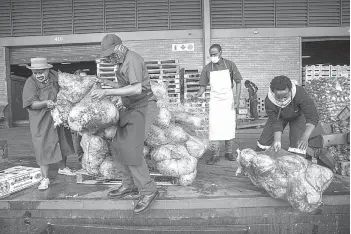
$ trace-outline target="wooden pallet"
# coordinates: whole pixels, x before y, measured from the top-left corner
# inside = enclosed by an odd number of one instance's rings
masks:
[[[122,180],[121,178],[111,179],[105,179],[105,178],[92,175],[90,175],[84,170],[82,169],[76,172],[76,183],[78,184],[93,185],[120,185],[122,184]],[[157,185],[160,186],[166,186],[179,185],[179,179],[175,177],[165,176],[159,173],[150,173],[152,179],[154,179]]]

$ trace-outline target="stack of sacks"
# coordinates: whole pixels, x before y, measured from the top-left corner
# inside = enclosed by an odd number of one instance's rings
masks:
[[[55,108],[52,112],[56,125],[63,124],[78,132],[83,135],[81,143],[84,153],[82,161],[82,167],[90,174],[110,179],[119,179],[124,168],[112,158],[108,145],[116,134],[119,117],[119,111],[122,106],[119,98],[111,97],[98,101],[91,99],[91,92],[99,86],[96,77],[82,77],[59,72],[59,80],[60,90]],[[157,98],[157,103],[160,108],[160,111],[154,124],[151,128],[146,141],[144,150],[146,158],[149,158],[154,164],[156,169],[163,175],[178,177],[181,185],[185,186],[191,184],[194,180],[196,176],[197,161],[204,153],[207,146],[206,142],[184,131],[184,127],[195,130],[202,126],[202,119],[189,113],[183,112],[178,108],[177,111],[171,112],[167,89],[164,83],[158,83],[152,82],[152,89]],[[74,82],[76,85],[66,85],[70,82]],[[88,82],[83,80],[88,78]]]
[[[58,82],[60,87],[60,90],[57,96],[57,101],[55,107],[51,112],[56,126],[61,125],[66,126],[82,135],[81,145],[83,149],[84,153],[82,161],[82,166],[90,175],[102,176],[109,179],[118,178],[120,177],[119,171],[116,170],[118,165],[111,156],[109,149],[108,144],[116,134],[119,117],[120,100],[117,98],[107,98],[97,101],[91,99],[91,92],[95,89],[99,87],[98,80],[95,76],[82,76],[59,72]]]
[[[163,82],[160,83],[152,82],[152,89],[157,99],[158,106],[160,107],[159,115],[151,127],[146,140],[144,152],[146,157],[150,157],[157,170],[162,174],[166,176],[171,176],[179,178],[180,185],[186,186],[192,183],[195,179],[197,172],[197,161],[205,152],[207,148],[207,143],[203,140],[199,139],[195,136],[191,135],[192,131],[186,132],[183,123],[190,128],[187,129],[196,129],[202,126],[202,119],[189,113],[183,112],[172,112],[168,100],[168,96],[166,86]]]
[[[270,196],[288,201],[293,207],[303,212],[311,212],[317,209],[322,204],[322,194],[329,186],[333,178],[333,172],[327,168],[314,164],[313,164],[302,157],[282,150],[276,153],[271,149],[257,154],[253,149],[245,149],[241,151],[238,150],[238,159],[240,166],[238,169],[237,174],[243,169],[255,186],[266,190]]]

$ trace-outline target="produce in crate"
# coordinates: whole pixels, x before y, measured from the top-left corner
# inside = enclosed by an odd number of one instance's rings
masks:
[[[332,133],[350,133],[350,121],[348,108],[350,103],[350,78],[344,77],[327,77],[312,80],[306,83],[306,89],[316,104],[317,109],[319,113],[321,121],[327,123],[332,123]],[[347,170],[348,172],[347,166],[350,156],[350,151],[342,149],[346,147],[349,149],[349,144],[344,146],[334,146],[328,147],[328,152],[333,156],[336,161],[336,165],[335,171],[340,174],[344,175],[348,175]],[[346,165],[343,170],[341,169],[341,165]]]
[[[347,106],[349,106],[350,100],[350,79],[345,77],[320,77],[322,78],[312,80],[307,82],[305,86],[306,90],[314,101],[318,110],[321,121],[328,123],[333,122],[337,120],[337,115]]]
[[[237,173],[242,169],[246,172],[254,185],[260,188],[264,188],[272,197],[286,200],[295,208],[303,212],[311,212],[318,208],[322,202],[322,194],[330,184],[333,178],[333,172],[327,168],[312,163],[300,156],[281,150],[277,153],[270,149],[260,154],[258,154],[251,149],[245,149],[241,151],[238,150],[238,159],[240,166]]]

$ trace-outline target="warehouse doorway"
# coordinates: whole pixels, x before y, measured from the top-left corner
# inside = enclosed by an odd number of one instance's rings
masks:
[[[307,81],[314,79],[321,78],[346,76],[344,77],[350,77],[350,38],[336,38],[330,39],[326,38],[320,39],[304,38],[302,41],[302,85],[305,86]]]
[[[311,39],[303,39],[302,44],[302,66],[311,65],[321,64],[332,65],[336,66],[337,65],[350,65],[350,39],[334,40],[327,40],[319,39],[321,40]]]
[[[23,109],[22,95],[25,82],[26,82],[27,78],[31,76],[32,72],[26,68],[25,63],[20,65],[11,65],[11,101],[13,124],[15,125],[28,124],[28,120],[29,118],[27,110]],[[53,69],[57,71],[65,72],[69,73],[73,73],[79,69],[85,71],[89,75],[96,75],[96,61],[84,61],[82,62],[73,62],[53,63]]]

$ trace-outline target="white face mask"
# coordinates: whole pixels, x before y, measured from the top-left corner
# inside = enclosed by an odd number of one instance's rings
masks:
[[[213,64],[214,63],[218,63],[219,61],[219,56],[212,56],[214,57],[210,57],[210,58]]]

